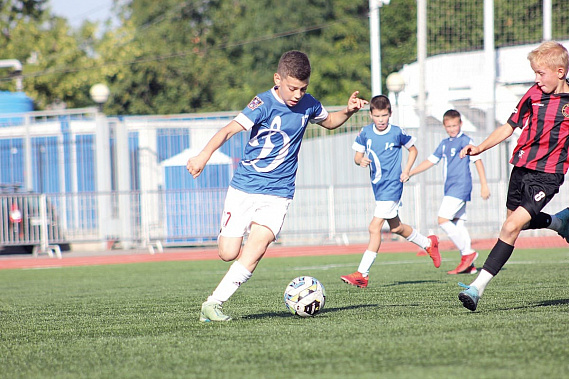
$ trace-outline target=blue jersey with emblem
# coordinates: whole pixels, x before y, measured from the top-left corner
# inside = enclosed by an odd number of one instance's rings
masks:
[[[471,138],[461,132],[454,138],[449,137],[443,140],[432,155],[427,159],[434,164],[438,164],[442,159],[443,163],[444,189],[444,195],[454,197],[466,201],[471,201],[472,179],[470,168],[470,163],[479,160],[481,156],[475,156],[460,158],[459,154],[463,147],[469,144],[474,144]]]
[[[248,193],[265,194],[288,198],[293,198],[295,189],[295,182],[298,163],[298,155],[304,133],[309,121],[315,123],[323,121],[328,117],[328,113],[319,101],[307,93],[302,98],[294,107],[288,107],[278,95],[275,88],[256,96],[248,105],[235,119],[246,130],[251,130],[250,140],[245,148],[244,157],[240,162],[230,184],[232,187]]]
[[[401,165],[402,161],[402,154],[401,147],[409,148],[414,145],[416,138],[406,134],[404,130],[397,126],[391,124],[383,131],[379,131],[373,123],[362,128],[353,145],[353,149],[363,154],[371,160],[370,167],[370,177],[376,201],[392,201],[399,202],[403,191],[403,184],[400,180],[402,169]]]

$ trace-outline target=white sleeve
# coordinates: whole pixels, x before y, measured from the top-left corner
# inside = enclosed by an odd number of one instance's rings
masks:
[[[354,142],[352,146],[352,149],[356,151],[361,153],[365,153],[366,149],[365,146],[362,145],[356,142]]]
[[[403,146],[408,150],[410,149],[410,147],[414,146],[417,139],[416,137],[412,136],[410,140]]]
[[[318,123],[323,121],[327,119],[329,114],[327,110],[322,106],[322,109],[320,113],[314,118],[309,121],[312,123]]]
[[[249,130],[253,127],[254,123],[253,121],[252,121],[246,116],[242,113],[239,113],[234,119],[234,121],[238,122],[244,129],[248,131]]]
[[[440,159],[436,156],[432,154],[427,158],[432,164],[437,165],[439,163]]]

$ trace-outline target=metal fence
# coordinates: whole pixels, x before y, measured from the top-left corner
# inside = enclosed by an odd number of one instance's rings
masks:
[[[93,190],[87,191],[45,193],[4,191],[0,196],[0,245],[36,247],[36,252],[58,252],[53,246],[94,243],[103,248],[119,245],[125,248],[138,247],[182,246],[212,244],[216,241],[225,194],[234,166],[238,159],[246,133],[225,151],[226,158],[215,160],[199,180],[193,180],[185,170],[185,161],[198,149],[193,147],[182,149],[184,136],[200,136],[200,144],[217,130],[219,126],[203,125],[197,119],[174,119],[153,124],[148,117],[142,127],[139,119],[134,122],[113,120],[108,124],[115,127],[123,127],[140,141],[143,133],[153,135],[154,146],[159,146],[161,141],[178,144],[177,148],[150,149],[148,144],[129,145],[132,152],[129,156],[129,190],[118,190],[117,146],[112,149],[110,176],[114,177],[110,192],[96,192],[97,177],[93,176]],[[286,245],[365,243],[368,238],[367,230],[375,206],[368,171],[354,164],[351,146],[361,125],[368,122],[363,114],[340,132],[323,134],[323,129],[315,126],[308,130],[300,155],[296,194],[283,228],[279,242]],[[505,203],[509,168],[507,162],[511,147],[506,143],[483,154],[492,197],[486,201],[479,198],[479,182],[474,169],[473,176],[475,183],[472,202],[468,205],[469,229],[474,238],[495,237],[506,214]],[[415,227],[425,234],[441,234],[435,219],[442,196],[442,168],[436,167],[416,177],[405,185],[400,214],[402,221]],[[432,125],[424,131],[419,161],[427,157],[446,134],[441,126]],[[78,176],[88,177],[90,173],[78,168],[79,162],[59,164],[66,181],[74,183],[80,181],[64,170],[72,166]],[[565,188],[545,210],[554,213],[568,205],[569,197]],[[59,146],[57,150],[75,151],[76,156],[81,156],[79,146]],[[479,143],[486,133],[473,131],[467,133]],[[92,162],[85,158],[82,164],[95,170],[97,159],[91,156]],[[531,231],[532,235],[544,235],[552,231]],[[83,118],[81,127],[85,132],[88,124]],[[62,180],[52,173],[51,180]],[[411,135],[419,130],[409,129]],[[59,162],[53,157],[52,165]],[[75,127],[71,121],[70,131]]]
[[[198,153],[215,132],[228,123],[238,112],[178,115],[125,117],[107,117],[93,108],[60,111],[38,112],[0,117],[0,208],[2,219],[0,227],[0,246],[24,246],[50,252],[53,246],[95,243],[105,248],[119,244],[126,248],[136,246],[191,245],[214,244],[217,237],[225,192],[248,139],[246,131],[235,135],[215,153],[200,177],[195,180],[184,169],[188,158]],[[368,171],[354,165],[352,144],[360,128],[370,122],[367,111],[356,113],[342,128],[331,132],[316,125],[308,126],[300,153],[295,196],[281,234],[280,244],[327,244],[367,242],[367,229],[375,206]],[[418,163],[427,157],[446,135],[441,123],[442,114],[452,106],[463,114],[463,130],[479,144],[487,135],[486,116],[475,99],[475,88],[451,91],[439,81],[432,83],[425,124],[419,128],[416,104],[401,94],[394,101],[393,123],[405,126],[408,132],[418,138]],[[508,176],[511,168],[508,163],[515,141],[515,137],[482,154],[492,195],[486,202],[479,197],[479,179],[473,168],[474,189],[468,209],[468,226],[474,238],[495,237],[506,214],[505,205]],[[443,186],[442,168],[434,167],[405,184],[400,214],[402,221],[415,227],[425,234],[441,233],[436,222]],[[496,105],[496,123],[504,123],[517,101],[520,90],[518,84],[509,86]],[[569,192],[564,186],[545,211],[555,213],[569,204]],[[444,56],[470,68],[462,76],[475,69],[468,57]],[[531,231],[532,235],[543,235],[552,231]],[[446,69],[457,64],[439,64]]]

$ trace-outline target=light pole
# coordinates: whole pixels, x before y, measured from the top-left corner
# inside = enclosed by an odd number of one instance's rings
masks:
[[[371,82],[372,96],[380,95],[382,94],[381,81],[381,57],[380,34],[380,8],[384,5],[389,4],[390,0],[369,0],[370,35],[370,45],[371,67]]]
[[[102,83],[94,84],[90,89],[90,95],[93,101],[98,104],[98,110],[102,113],[104,103],[108,100],[110,93],[109,87]]]
[[[397,109],[396,114],[396,119],[394,124],[399,125],[400,120],[400,116],[398,100],[399,94],[404,90],[405,86],[405,82],[403,76],[397,72],[392,72],[386,79],[386,85],[388,90],[394,94],[395,98],[395,104]]]
[[[102,111],[104,103],[108,100],[110,93],[110,89],[104,84],[100,83],[92,86],[90,90],[90,95],[93,101],[97,103],[98,109],[95,115],[96,131],[96,160],[98,216],[99,237],[106,247],[106,239],[110,237],[109,233],[111,221],[110,197],[111,193],[111,176],[110,153],[110,137],[109,126],[106,117]]]

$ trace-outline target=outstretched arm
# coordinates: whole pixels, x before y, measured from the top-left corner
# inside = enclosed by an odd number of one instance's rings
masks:
[[[514,127],[507,123],[494,130],[482,143],[477,146],[472,145],[468,145],[463,148],[460,153],[460,157],[463,158],[468,155],[474,156],[480,154],[485,151],[493,147],[508,138],[513,134]]]
[[[244,130],[240,124],[233,120],[230,123],[216,133],[210,140],[201,152],[196,156],[189,159],[186,166],[188,172],[192,175],[195,180],[201,173],[214,152],[220,148],[224,143],[237,133]]]
[[[481,159],[480,159],[475,162],[476,169],[477,169],[481,185],[481,197],[486,200],[490,197],[490,191],[488,186],[483,163]]]
[[[355,91],[350,97],[348,102],[348,106],[344,109],[340,111],[329,114],[327,119],[319,123],[323,127],[330,130],[335,129],[339,127],[349,119],[353,114],[357,112],[367,104],[368,104],[368,101],[357,97],[360,91]]]
[[[410,171],[409,176],[410,177],[411,177],[424,171],[434,166],[434,165],[435,164],[428,160],[425,160],[422,162],[416,167]]]

